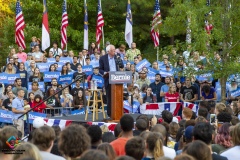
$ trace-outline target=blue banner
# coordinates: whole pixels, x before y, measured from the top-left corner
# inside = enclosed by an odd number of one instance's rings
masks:
[[[155,74],[149,73],[151,74],[147,74],[147,78],[149,79],[151,83],[155,81]]]
[[[72,81],[72,77],[74,76],[70,75],[62,75],[64,76],[59,76],[58,80],[58,84],[70,84]]]
[[[128,110],[130,113],[136,113],[139,107],[140,107],[140,103],[136,101],[133,101],[133,107],[131,106],[127,100],[126,100],[122,102],[124,103],[124,109]]]
[[[32,124],[34,119],[38,117],[40,117],[44,119],[45,117],[46,119],[47,114],[36,112],[29,112],[29,123]]]
[[[163,77],[172,76],[173,74],[173,72],[171,71],[165,71],[161,70],[158,72],[162,75],[160,76]]]
[[[97,83],[97,87],[98,87],[102,88],[104,84],[104,80],[103,77],[102,77],[98,75],[93,75],[92,77],[92,81],[96,81]]]
[[[93,59],[90,63],[90,66],[91,64],[93,68],[99,67],[99,59],[98,61],[94,60]]]
[[[72,63],[73,59],[70,57],[60,57],[60,62],[64,63],[64,65],[67,61],[68,62]]]
[[[240,96],[240,88],[238,88],[235,90],[230,92],[232,97],[236,97]]]
[[[56,63],[56,62],[55,58],[47,58],[47,62],[53,64],[51,63]]]
[[[11,123],[12,125],[13,121],[13,113],[10,111],[4,110],[0,110],[0,122],[7,123]]]
[[[200,82],[206,81],[210,82],[214,79],[213,78],[211,73],[205,73],[207,74],[203,74],[196,76],[196,79]]]
[[[150,74],[154,74],[159,73],[159,71],[150,67],[146,68],[148,69],[148,73]]]
[[[4,73],[0,73],[0,82],[5,84],[8,83],[8,74]]]
[[[85,72],[86,75],[90,75],[93,74],[93,66],[92,65],[88,65],[86,66],[82,66],[82,72]]]
[[[39,68],[40,72],[44,72],[49,71],[49,69],[50,63],[37,63],[37,67]]]
[[[62,66],[66,64],[65,63],[59,62],[57,63],[58,65],[57,71],[62,71]]]
[[[21,74],[8,74],[7,81],[8,79],[8,84],[14,84],[15,79],[17,78],[21,78],[20,75]]]
[[[143,59],[143,60],[139,62],[136,66],[136,70],[139,71],[141,71],[143,67],[147,67],[151,66],[151,63],[145,59]]]
[[[38,87],[41,91],[45,92],[45,87],[44,82],[38,82],[39,86]],[[28,92],[31,92],[32,90],[32,82],[28,82]]]
[[[58,79],[60,75],[60,72],[45,72],[44,75],[44,82],[51,82],[52,78],[54,78]]]
[[[83,107],[82,109],[78,109],[73,111],[71,111],[71,115],[78,115],[85,114],[85,109]]]

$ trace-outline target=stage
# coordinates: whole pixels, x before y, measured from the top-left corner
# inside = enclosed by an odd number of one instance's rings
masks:
[[[51,119],[66,120],[70,120],[76,122],[84,123],[89,122],[93,122],[92,119],[92,115],[94,114],[88,114],[88,118],[89,119],[85,120],[85,114],[82,114],[78,115],[69,115],[58,117],[60,116],[51,117]],[[98,113],[98,120],[93,121],[96,122],[103,122],[104,118],[103,119],[103,115],[102,113]],[[128,114],[131,115],[133,118],[135,122],[136,120],[136,118],[140,115],[142,114]],[[148,115],[148,118],[150,119],[154,116],[152,115]],[[157,118],[161,118],[160,116],[156,116]]]

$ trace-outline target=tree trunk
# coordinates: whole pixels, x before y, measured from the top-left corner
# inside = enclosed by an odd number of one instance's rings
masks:
[[[221,91],[221,102],[225,103],[226,101],[226,83],[227,79],[228,78],[224,77],[220,79]]]

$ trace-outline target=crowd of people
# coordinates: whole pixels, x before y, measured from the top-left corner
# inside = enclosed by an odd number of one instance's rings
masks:
[[[175,74],[169,76],[161,75],[161,70],[168,71],[182,72],[186,66],[196,68],[200,70],[209,62],[202,53],[201,57],[197,51],[192,52],[186,51],[181,54],[176,52],[174,47],[170,55],[163,55],[162,61],[154,61],[150,67],[143,66],[139,71],[136,67],[143,59],[141,52],[133,41],[131,48],[127,50],[123,44],[117,49],[107,41],[106,49],[99,51],[95,43],[91,43],[88,50],[84,49],[76,56],[73,51],[62,51],[55,41],[49,52],[42,51],[39,41],[33,36],[30,51],[27,55],[20,46],[17,53],[13,47],[8,57],[6,66],[2,67],[2,72],[6,74],[20,74],[20,78],[16,78],[13,84],[0,84],[2,91],[0,95],[0,105],[2,109],[13,112],[13,126],[7,125],[0,129],[0,147],[2,151],[0,155],[1,159],[23,160],[28,158],[36,160],[59,159],[79,159],[83,160],[92,159],[125,159],[148,160],[152,159],[197,160],[227,159],[232,160],[240,158],[237,153],[240,143],[239,137],[240,133],[239,117],[240,109],[240,102],[237,97],[229,96],[230,104],[216,103],[217,97],[215,88],[217,80],[209,81],[198,81],[195,76],[181,78]],[[135,121],[130,115],[126,114],[120,119],[120,123],[115,127],[114,134],[108,131],[106,127],[92,126],[84,124],[72,124],[61,131],[58,126],[48,127],[42,119],[35,119],[33,123],[33,129],[29,134],[28,138],[19,144],[14,145],[17,141],[13,141],[14,151],[23,150],[23,154],[9,154],[9,145],[5,143],[10,137],[21,138],[26,135],[24,122],[24,117],[18,118],[23,114],[27,112],[32,108],[36,112],[45,113],[58,107],[69,108],[73,110],[86,109],[87,99],[91,97],[91,87],[93,76],[100,76],[106,81],[96,87],[102,90],[104,102],[108,107],[107,111],[108,117],[111,117],[111,89],[108,83],[108,71],[132,71],[132,83],[124,84],[124,99],[131,103],[136,100],[140,104],[166,102],[189,102],[194,103],[199,100],[199,108],[197,114],[185,106],[180,114],[183,120],[179,121],[168,110],[163,111],[161,116],[163,121],[159,122],[155,116],[151,117],[142,114]],[[58,84],[58,78],[52,78],[50,82],[44,82],[44,87],[39,88],[39,84],[44,81],[44,73],[39,68],[42,63],[48,63],[48,58],[55,59],[49,66],[49,72],[60,72],[60,75],[72,75],[72,79],[77,81],[72,86],[64,87],[68,84]],[[67,57],[73,60],[65,63],[60,69],[58,65],[62,57]],[[92,66],[92,73],[88,74],[82,70],[84,66]],[[148,75],[152,68],[155,72],[155,79],[151,80]],[[220,53],[215,53],[215,60],[221,62]],[[232,88],[235,88],[235,81],[232,81]],[[87,82],[86,88],[80,85]],[[121,60],[117,66],[117,59]],[[60,113],[56,111],[52,116]],[[29,86],[31,82],[31,91]]]

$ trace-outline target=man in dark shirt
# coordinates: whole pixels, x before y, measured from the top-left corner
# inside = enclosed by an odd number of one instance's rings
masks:
[[[71,63],[71,68],[72,70],[77,71],[77,67],[79,63],[76,62],[78,62],[78,58],[79,57],[75,56],[73,58],[73,63]]]
[[[14,98],[14,95],[12,91],[9,91],[7,92],[8,98],[3,101],[2,108],[3,109],[7,110],[12,111],[12,102]]]
[[[78,95],[78,91],[80,90],[84,90],[82,89],[84,88],[80,87],[80,82],[81,84],[80,80],[77,80],[75,84],[77,85],[71,90],[71,94],[73,97]]]
[[[151,87],[153,94],[156,94],[157,102],[162,102],[162,98],[160,97],[160,93],[161,87],[165,84],[161,82],[161,76],[158,72],[156,75],[155,73],[155,82],[154,82],[149,85]]]
[[[79,77],[82,83],[83,81],[84,80],[80,78],[84,78],[85,82],[86,81],[86,77],[87,78],[85,73],[83,72],[82,71],[82,65],[80,64],[78,64],[77,69],[77,73],[76,71],[73,75],[73,80],[79,79]]]
[[[186,82],[185,80],[186,86],[183,87],[180,92],[181,94],[181,100],[184,102],[195,102],[193,101],[197,100],[198,92],[197,94],[197,89],[193,86],[191,84],[190,78],[186,78]]]

